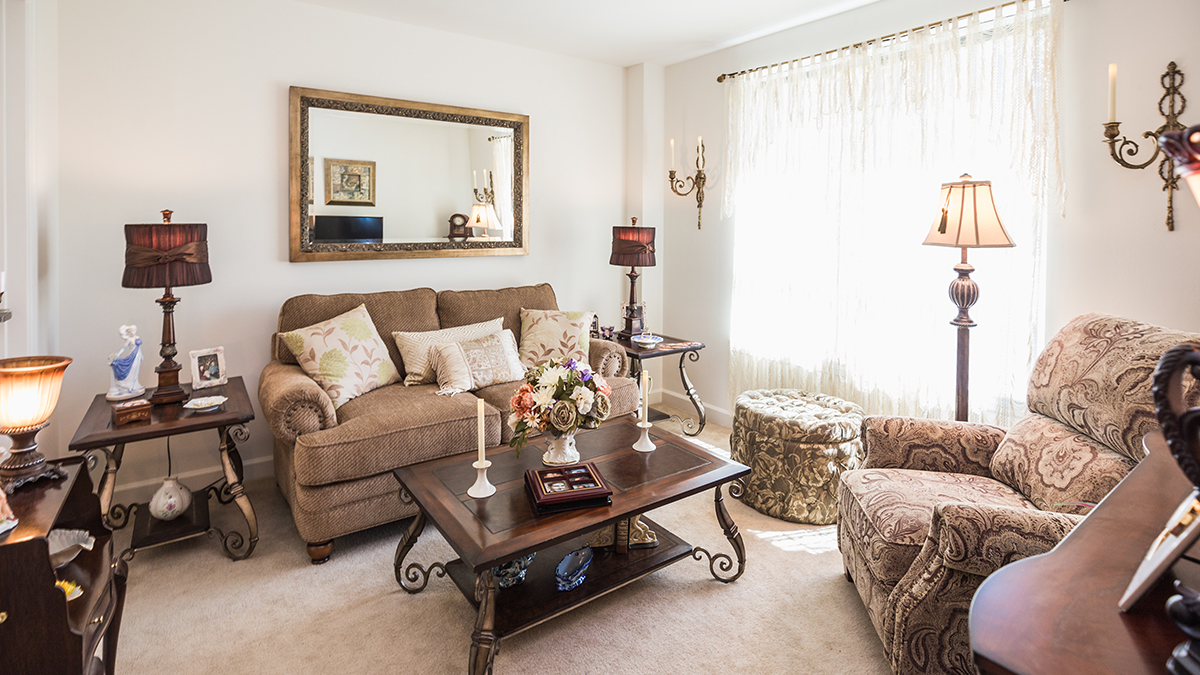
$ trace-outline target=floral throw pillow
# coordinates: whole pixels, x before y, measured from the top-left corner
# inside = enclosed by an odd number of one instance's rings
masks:
[[[398,373],[386,349],[364,304],[354,309],[327,321],[280,335],[283,342],[296,357],[303,370],[318,383],[330,397],[335,408],[360,395],[394,382],[398,379]]]
[[[534,310],[521,308],[522,327],[519,354],[522,363],[527,367],[547,364],[551,361],[570,358],[587,365],[593,312],[548,310]]]
[[[506,330],[475,340],[442,344],[434,349],[434,360],[438,383],[440,387],[439,394],[452,394],[476,390],[492,385],[524,379],[525,370],[518,357],[516,341],[511,330]]]

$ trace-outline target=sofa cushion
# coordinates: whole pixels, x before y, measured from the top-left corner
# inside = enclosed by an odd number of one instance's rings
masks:
[[[501,330],[502,320],[499,317],[479,323],[440,329],[432,331],[414,332],[397,331],[391,335],[400,351],[404,365],[405,372],[404,385],[409,386],[431,383],[437,380],[433,361],[433,352],[438,345],[485,337]]]
[[[994,477],[1029,498],[1039,509],[1086,516],[1091,509],[1085,505],[1098,503],[1135,466],[1135,462],[1056,420],[1034,413],[1022,418],[1010,429],[991,458],[991,470]]]
[[[361,304],[365,305],[380,335],[386,336],[398,331],[428,331],[438,329],[437,294],[430,287],[402,291],[391,291],[363,294],[316,295],[312,294],[296,296],[286,300],[280,310],[273,350],[274,358],[285,363],[296,364],[297,360],[288,348],[278,339],[278,335],[323,321],[344,313]],[[403,377],[404,371],[400,353],[394,342],[387,342],[388,354]]]
[[[338,410],[339,426],[298,437],[294,451],[295,479],[301,485],[316,486],[370,476],[429,459],[471,451],[475,448],[477,434],[475,396],[436,396],[436,385],[404,386],[393,385],[381,388],[352,400]],[[500,415],[495,409],[485,412],[485,442],[489,447],[500,443]]]
[[[520,361],[527,367],[541,366],[557,360],[571,359],[583,364],[589,364],[590,328],[595,314],[591,312],[577,311],[542,310],[522,308],[520,313],[522,326],[519,344]]]
[[[855,542],[862,562],[881,583],[893,586],[905,575],[926,540],[934,506],[940,503],[986,504],[1019,508],[1035,508],[1030,502],[1004,484],[983,476],[900,469],[859,469],[842,474],[839,490],[839,530],[845,530],[847,540]]]
[[[506,329],[478,339],[439,345],[434,351],[434,362],[440,394],[472,391],[495,384],[523,381],[525,371],[518,357],[516,343],[511,331]]]
[[[442,291],[437,294],[437,315],[443,328],[482,322],[499,316],[503,318],[503,328],[512,330],[519,345],[521,340],[521,308],[552,310],[558,309],[554,291],[550,284],[544,283],[533,286],[513,287],[489,290]]]
[[[354,398],[398,380],[398,372],[364,305],[360,305],[346,313],[322,322],[280,335],[282,341],[297,359],[302,369],[321,386],[337,409]]]
[[[1152,375],[1159,359],[1169,347],[1186,342],[1200,342],[1200,335],[1172,330],[1111,315],[1085,314],[1074,319],[1056,334],[1038,358],[1030,378],[1027,397],[1029,410],[1057,420],[1137,462],[1145,455],[1142,440],[1145,434],[1158,428],[1151,391]],[[1194,405],[1199,387],[1194,382],[1186,395],[1190,405]]]

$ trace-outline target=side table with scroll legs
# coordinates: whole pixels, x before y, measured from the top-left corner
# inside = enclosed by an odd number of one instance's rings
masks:
[[[623,348],[631,361],[631,376],[639,379],[643,360],[677,354],[680,356],[678,367],[681,381],[685,392],[696,411],[697,417],[685,419],[678,416],[659,413],[659,417],[650,419],[664,419],[669,417],[680,422],[683,434],[694,437],[701,433],[706,423],[706,412],[702,401],[686,372],[686,361],[699,361],[699,351],[705,348],[705,343],[684,340],[663,335],[663,340],[659,345],[647,349],[641,348],[627,339],[614,337],[613,341]]]
[[[253,552],[258,540],[257,519],[251,503],[243,488],[243,465],[236,443],[248,441],[247,423],[255,417],[242,377],[231,377],[225,385],[201,390],[198,395],[228,397],[219,409],[211,412],[196,412],[183,408],[181,403],[153,407],[151,421],[136,422],[116,427],[112,423],[111,403],[101,394],[94,399],[69,446],[70,451],[85,453],[90,463],[104,455],[106,467],[98,491],[104,522],[114,530],[124,528],[133,516],[134,527],[130,548],[120,554],[127,561],[138,551],[206,534],[220,538],[226,555],[235,560],[245,559]],[[126,444],[214,429],[219,436],[217,450],[222,464],[222,476],[195,494],[191,505],[181,516],[169,521],[162,521],[152,517],[145,503],[125,505],[112,503],[117,473],[120,469]],[[220,504],[236,503],[246,521],[247,535],[231,529],[227,534],[210,524],[208,499],[214,496]],[[191,398],[191,386],[184,384],[184,389]]]

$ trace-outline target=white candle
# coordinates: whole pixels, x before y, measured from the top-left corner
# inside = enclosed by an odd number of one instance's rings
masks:
[[[478,188],[477,176],[477,172],[476,170],[472,170],[473,178],[473,188],[476,189]]]
[[[641,421],[643,424],[647,423],[648,417],[649,380],[649,375],[648,371],[644,370],[642,372],[642,410]]]
[[[670,165],[671,171],[675,171],[674,158],[674,153],[675,143],[673,137],[670,141]]]
[[[485,454],[485,414],[484,401],[478,398],[477,405],[478,446],[478,461],[482,463],[486,461]]]
[[[698,136],[697,145],[697,164],[698,168],[702,169],[704,168],[703,147],[702,136]]]
[[[1116,84],[1117,64],[1113,63],[1109,65],[1109,84],[1108,107],[1108,118],[1109,122],[1116,122]]]

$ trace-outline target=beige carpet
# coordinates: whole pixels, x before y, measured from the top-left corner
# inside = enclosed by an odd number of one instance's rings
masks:
[[[273,482],[256,481],[246,485],[262,527],[259,545],[250,559],[234,563],[223,556],[216,541],[205,537],[139,553],[130,563],[130,581],[116,664],[121,675],[200,673],[464,673],[475,613],[449,578],[433,579],[424,592],[412,596],[399,589],[392,575],[392,558],[401,528],[395,524],[338,539],[334,558],[323,566],[310,565],[285,503]],[[833,527],[801,526],[770,518],[727,498],[728,509],[741,529],[748,553],[744,577],[728,586],[711,579],[706,563],[687,558],[572,612],[503,641],[494,665],[497,673],[623,674],[628,673],[889,673],[881,647],[853,586],[844,579]],[[695,545],[731,553],[714,515],[710,492],[652,512],[653,519]],[[454,558],[435,528],[428,527],[409,558],[426,563]],[[710,424],[701,438],[727,452],[729,429]],[[214,508],[217,526],[234,524],[231,507]],[[668,430],[678,431],[677,423],[659,423]],[[118,535],[127,542],[128,529]]]

